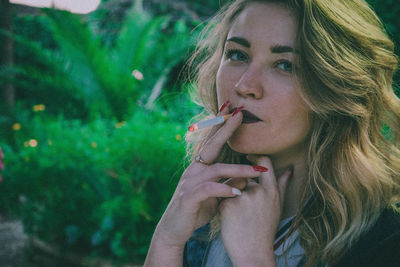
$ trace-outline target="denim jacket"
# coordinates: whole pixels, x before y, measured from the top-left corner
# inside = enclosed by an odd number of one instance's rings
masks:
[[[210,224],[206,224],[195,231],[192,236],[187,242],[185,246],[183,264],[184,267],[201,267],[205,259],[206,253],[209,246],[210,241],[208,237],[208,234],[210,230]]]

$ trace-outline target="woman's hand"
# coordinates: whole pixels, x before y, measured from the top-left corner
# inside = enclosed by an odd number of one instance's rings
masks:
[[[227,184],[217,182],[222,178],[240,179],[257,177],[261,174],[251,166],[247,165],[225,164],[220,163],[208,165],[198,162],[193,162],[184,172],[173,196],[155,231],[152,242],[146,261],[146,266],[162,262],[166,264],[164,255],[169,254],[170,259],[175,257],[179,257],[178,254],[183,252],[184,245],[196,228],[209,221],[215,213],[217,209],[217,198],[232,198],[241,192]],[[211,163],[217,159],[223,146],[231,136],[236,129],[240,126],[243,114],[239,113],[228,119],[224,125],[214,128],[211,132],[206,142],[200,152],[201,158],[203,161]],[[227,110],[220,114],[222,115],[226,114]],[[170,255],[175,253],[177,256]],[[182,257],[178,260],[182,261]]]
[[[269,158],[265,157],[256,157],[256,161],[258,165],[266,166],[269,170],[261,175],[259,179],[259,183],[252,181],[249,182],[245,191],[238,198],[225,199],[221,202],[219,208],[221,216],[221,236],[226,250],[231,260],[235,266],[270,266],[265,263],[271,262],[271,266],[275,266],[273,247],[274,238],[278,227],[282,208],[287,181],[292,174],[292,170],[287,170],[277,181],[275,177],[272,164]]]

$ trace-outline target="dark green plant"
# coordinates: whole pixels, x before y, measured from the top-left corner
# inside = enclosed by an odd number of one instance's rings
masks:
[[[139,109],[125,122],[96,118],[92,122],[85,124],[78,120],[66,120],[61,117],[55,121],[48,118],[45,111],[36,112],[32,118],[32,112],[21,112],[20,119],[21,128],[15,132],[16,148],[0,143],[5,155],[3,181],[0,185],[0,210],[8,210],[18,214],[23,220],[25,231],[50,243],[87,255],[95,255],[138,263],[142,262],[147,251],[152,232],[164,209],[183,170],[185,124],[170,118],[178,116],[181,111],[147,111]]]
[[[38,42],[31,41],[21,36],[14,37],[21,49],[27,49],[35,60],[19,63],[16,68],[10,69],[0,68],[0,76],[2,81],[6,81],[12,72],[15,78],[13,82],[17,85],[20,91],[31,91],[29,98],[42,100],[45,105],[73,115],[93,118],[97,114],[122,120],[131,115],[140,103],[146,104],[150,95],[154,96],[151,102],[158,96],[166,81],[171,69],[184,59],[192,44],[192,39],[188,29],[182,21],[173,22],[167,17],[154,17],[135,6],[125,17],[121,30],[113,46],[104,45],[90,23],[86,21],[83,17],[66,12],[49,9],[43,10],[57,46],[53,48],[46,48]]]
[[[101,92],[115,117],[120,120],[132,112],[135,108],[137,99],[141,97],[147,98],[151,91],[169,72],[173,66],[183,59],[191,43],[188,29],[184,27],[179,27],[179,21],[175,23],[175,30],[167,35],[163,31],[169,24],[168,17],[152,17],[135,6],[132,11],[127,14],[114,47],[103,47],[98,39],[94,37],[88,25],[82,24],[80,20],[72,14],[47,10],[47,14],[52,20],[55,37],[65,54],[68,55],[76,69],[72,69],[72,73],[76,73],[75,78],[82,82],[82,73],[88,73],[92,80],[83,86],[92,86],[91,91]],[[99,112],[104,107],[98,107]]]

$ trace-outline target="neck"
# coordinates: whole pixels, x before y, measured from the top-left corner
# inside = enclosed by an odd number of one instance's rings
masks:
[[[289,158],[287,155],[283,157],[279,156],[270,156],[272,161],[277,179],[291,166],[293,166],[293,173],[288,182],[286,188],[283,207],[282,209],[281,220],[292,216],[296,215],[298,209],[301,196],[304,189],[304,185],[308,174],[305,160],[306,156],[305,153],[296,153],[297,155],[291,152]]]

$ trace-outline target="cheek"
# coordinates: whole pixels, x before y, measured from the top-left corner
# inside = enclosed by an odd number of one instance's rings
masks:
[[[278,132],[276,134],[285,132],[293,137],[297,135],[303,137],[307,134],[310,128],[310,110],[303,101],[301,97],[296,93],[292,93],[287,95],[287,97],[283,97],[280,101],[276,101],[273,105],[273,112],[274,116],[270,119],[272,120],[271,125],[276,126],[272,128]]]
[[[290,146],[303,143],[308,135],[311,127],[310,124],[310,112],[307,107],[304,105],[300,99],[297,101],[287,103],[290,107],[285,111],[287,112],[282,112],[281,116],[278,114],[276,114],[275,121],[271,124],[275,126],[272,135],[273,136],[272,140],[273,140],[278,144],[286,145]]]
[[[218,103],[219,105],[223,102],[227,100],[229,98],[228,96],[228,92],[227,88],[229,87],[227,83],[230,81],[227,78],[227,74],[225,70],[224,72],[224,69],[220,67],[217,73],[216,80],[216,84]]]
[[[223,103],[224,102],[229,99],[232,92],[238,80],[237,77],[239,75],[235,69],[232,69],[226,66],[222,65],[218,70],[216,77],[216,81],[217,95],[219,104]]]

